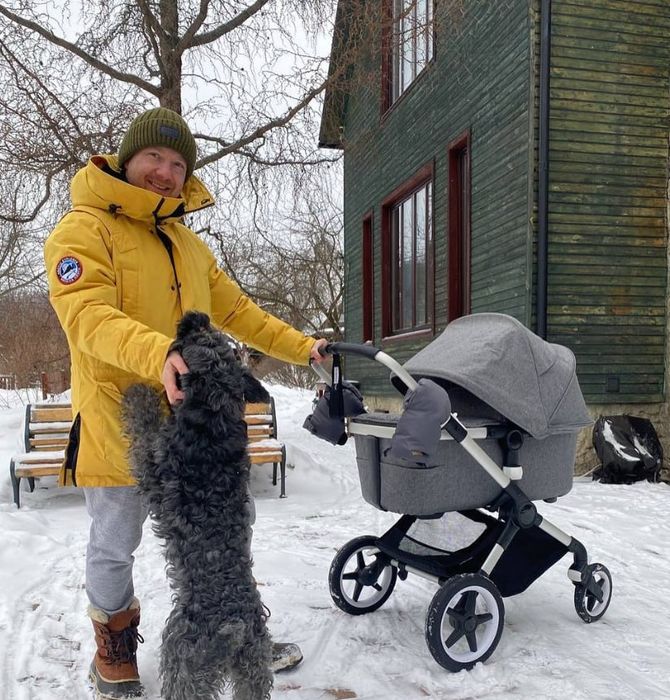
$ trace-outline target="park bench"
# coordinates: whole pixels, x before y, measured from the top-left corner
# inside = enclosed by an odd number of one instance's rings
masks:
[[[64,455],[72,422],[72,410],[70,404],[40,403],[26,405],[24,428],[24,453],[16,455],[10,460],[10,474],[15,504],[20,508],[20,483],[23,478],[28,481],[30,492],[34,491],[36,479],[51,476],[58,476],[64,459]],[[285,497],[286,454],[285,446],[277,437],[277,426],[274,397],[269,402],[247,404],[245,417],[248,427],[249,444],[248,449],[251,464],[273,463],[273,485],[277,485],[277,473],[279,467],[280,475],[280,497]]]

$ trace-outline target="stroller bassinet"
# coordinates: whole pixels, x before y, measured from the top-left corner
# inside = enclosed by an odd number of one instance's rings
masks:
[[[525,437],[517,455],[521,478],[516,482],[530,500],[553,499],[568,493],[572,487],[577,431],[592,423],[578,385],[574,355],[567,348],[545,342],[509,316],[486,313],[464,317],[451,323],[441,335],[403,366],[414,379],[429,378],[447,389],[452,411],[474,436],[480,436],[479,444],[496,464],[505,466],[504,444],[500,437],[506,428],[519,428]],[[501,491],[500,486],[478,467],[476,461],[445,433],[437,456],[429,462],[415,462],[394,456],[389,446],[400,415],[372,413],[352,418],[350,430],[354,437],[362,494],[366,501],[378,508],[399,513],[422,515],[481,507],[491,503]],[[395,375],[392,380],[401,391],[407,388]]]

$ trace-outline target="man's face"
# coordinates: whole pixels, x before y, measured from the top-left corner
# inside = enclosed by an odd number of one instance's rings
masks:
[[[178,197],[181,193],[185,180],[187,168],[186,162],[182,155],[170,148],[161,146],[155,146],[142,149],[133,155],[125,164],[126,178],[129,183],[165,197]]]

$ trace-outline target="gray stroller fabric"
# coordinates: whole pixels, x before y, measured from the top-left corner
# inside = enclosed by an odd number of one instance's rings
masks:
[[[441,335],[405,363],[404,367],[416,380],[424,377],[447,380],[464,388],[534,437],[540,439],[551,435],[574,432],[593,423],[584,401],[576,375],[576,362],[573,353],[566,347],[544,341],[511,316],[494,313],[482,313],[462,317],[450,323]],[[396,376],[391,379],[397,385],[401,384]]]
[[[415,462],[419,464],[433,461],[438,452],[441,431],[441,427],[449,418],[451,407],[448,393],[441,387],[429,379],[421,378],[415,390],[406,392],[403,404],[403,412],[396,426],[389,450],[391,456]]]
[[[352,417],[365,413],[362,395],[358,389],[345,380],[342,384],[344,411],[342,417],[331,417],[329,404],[331,392],[331,387],[326,387],[324,394],[319,400],[312,414],[308,415],[302,426],[317,437],[337,445],[344,445],[348,438],[345,427],[344,417]]]

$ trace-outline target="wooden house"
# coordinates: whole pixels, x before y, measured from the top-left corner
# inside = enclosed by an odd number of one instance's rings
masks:
[[[567,345],[577,354],[579,382],[590,405],[663,404],[667,324],[668,147],[670,103],[670,2],[666,0],[381,0],[339,0],[331,59],[332,84],[325,97],[319,145],[344,150],[345,268],[345,328],[348,342],[370,341],[401,361],[412,355],[462,313],[492,311],[510,314],[550,341]],[[384,369],[350,356],[346,370],[367,396],[388,397],[394,393]]]

